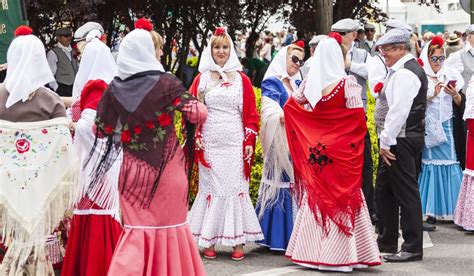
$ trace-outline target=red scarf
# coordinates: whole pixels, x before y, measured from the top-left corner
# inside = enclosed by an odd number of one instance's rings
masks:
[[[363,199],[361,195],[364,137],[367,131],[364,112],[362,108],[350,109],[346,108],[343,86],[337,93],[331,93],[331,99],[324,102],[325,97],[317,104],[313,111],[307,111],[291,97],[284,107],[286,130],[295,173],[295,190],[299,200],[306,193],[309,207],[312,211],[316,220],[323,228],[325,233],[329,233],[328,219],[332,220],[345,235],[351,235],[355,217],[363,204]]]
[[[244,134],[243,149],[245,157],[245,147],[249,145],[253,147],[254,154],[252,156],[251,160],[244,161],[244,173],[247,180],[249,180],[254,159],[256,138],[259,130],[259,115],[256,106],[256,102],[252,84],[250,80],[243,72],[239,72],[242,78],[243,88],[243,110],[242,119],[245,133]],[[192,95],[198,98],[198,90],[201,74],[198,74],[194,80],[189,90]],[[206,167],[211,167],[204,158],[203,150],[196,150],[195,155],[196,162],[200,162]],[[196,133],[200,134],[201,130],[201,125]]]

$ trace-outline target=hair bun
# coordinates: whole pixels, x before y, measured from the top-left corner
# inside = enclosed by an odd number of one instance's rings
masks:
[[[152,31],[153,29],[153,25],[148,19],[144,18],[139,18],[135,23],[135,29],[141,29],[149,31]]]
[[[21,25],[16,29],[14,35],[16,36],[14,37],[22,36],[31,35],[33,31],[31,27],[25,25]]]

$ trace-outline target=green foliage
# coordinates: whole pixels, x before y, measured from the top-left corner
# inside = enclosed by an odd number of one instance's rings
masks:
[[[254,164],[252,168],[251,177],[249,189],[249,193],[253,203],[255,205],[258,197],[258,193],[260,182],[262,176],[263,164],[263,157],[261,144],[259,139],[257,139],[254,158]],[[254,91],[256,99],[257,105],[257,109],[260,116],[261,110],[261,89],[254,87]]]
[[[371,150],[372,154],[373,164],[373,179],[375,185],[375,183],[376,177],[379,157],[378,140],[375,124],[374,116],[375,104],[375,100],[371,95],[369,92],[368,95],[367,118],[367,125],[370,135],[371,142],[372,146]]]
[[[198,61],[199,61],[198,57],[189,57],[191,58],[187,58],[186,63],[189,66],[195,68],[198,66]]]

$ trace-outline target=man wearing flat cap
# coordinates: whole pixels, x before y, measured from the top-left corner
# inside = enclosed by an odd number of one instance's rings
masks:
[[[377,53],[375,45],[375,34],[376,30],[374,25],[368,23],[364,25],[365,39],[360,42],[359,47],[367,52],[372,56],[375,56]]]
[[[377,203],[379,214],[379,223],[383,226],[379,231],[378,244],[381,252],[393,253],[383,258],[390,262],[404,262],[422,260],[423,254],[422,247],[423,243],[422,214],[420,195],[418,187],[418,176],[421,165],[421,155],[424,143],[425,128],[424,123],[428,80],[424,71],[410,52],[410,39],[411,33],[402,29],[391,29],[376,43],[388,69],[388,73],[378,97],[374,115],[380,143],[380,162],[378,174]],[[401,210],[400,221],[404,242],[399,252],[397,252],[399,221],[399,207]]]
[[[361,87],[361,91],[360,91],[364,106],[364,110],[367,111],[367,93],[366,88],[368,76],[368,70],[367,65],[371,58],[371,57],[365,50],[355,47],[354,42],[357,36],[357,33],[360,27],[359,21],[348,18],[337,21],[331,28],[331,31],[340,33],[342,37],[342,43],[348,51],[346,57],[346,74],[354,76]],[[373,175],[373,165],[371,151],[371,146],[370,135],[367,131],[365,139],[363,174],[363,183],[362,187],[369,212],[373,222],[374,222]]]
[[[50,87],[59,95],[63,97],[71,97],[73,85],[78,68],[78,63],[74,51],[71,46],[72,36],[72,32],[70,28],[58,28],[55,33],[57,43],[47,54],[47,59],[52,72],[56,79],[56,83],[49,83]]]
[[[451,54],[449,58],[446,61],[446,65],[456,69],[460,72],[465,82],[464,88],[463,86],[462,90],[464,94],[465,93],[469,82],[471,78],[474,74],[474,24],[470,24],[466,29],[465,34],[466,32],[466,37],[464,49]]]

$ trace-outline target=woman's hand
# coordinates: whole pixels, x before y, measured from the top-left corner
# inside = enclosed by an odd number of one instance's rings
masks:
[[[461,95],[459,94],[457,89],[455,85],[454,86],[448,85],[446,85],[444,90],[446,94],[452,96],[454,103],[458,106],[460,106],[462,99]]]
[[[72,135],[73,133],[74,135],[76,124],[75,122],[70,122],[69,125],[69,129]]]
[[[202,138],[201,137],[197,137],[195,141],[195,145],[197,149],[202,150],[204,150],[204,146],[202,140]]]
[[[244,160],[246,161],[251,159],[253,154],[253,147],[249,145],[250,146],[245,146],[245,155]]]

